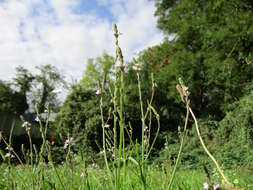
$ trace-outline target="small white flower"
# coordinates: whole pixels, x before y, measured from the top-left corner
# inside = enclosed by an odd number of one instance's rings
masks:
[[[86,175],[82,172],[80,176],[82,178]]]
[[[72,136],[70,139],[66,139],[65,143],[64,144],[64,149],[65,149],[69,146],[73,146],[74,145],[73,138]]]
[[[117,60],[114,66],[116,67],[114,68],[120,68],[121,64],[119,60],[117,58]]]
[[[21,126],[22,128],[31,126],[32,125],[28,122],[27,121],[23,122],[23,124]]]
[[[140,64],[136,64],[133,66],[133,70],[137,71],[137,72],[141,70],[141,65]]]
[[[48,113],[49,107],[48,103],[46,106],[45,104],[45,108],[44,113]]]
[[[64,143],[64,147],[62,148],[67,149],[68,145],[67,143]]]
[[[209,188],[209,186],[207,182],[204,182],[203,185],[204,190],[208,190]]]
[[[219,190],[220,188],[220,186],[218,182],[215,182],[213,186],[213,190]]]
[[[166,141],[164,145],[166,150],[168,150],[169,149],[168,144]]]
[[[144,131],[145,133],[148,129],[148,126],[145,126]]]
[[[101,93],[100,89],[99,89],[96,91],[96,95],[100,95]]]
[[[110,125],[109,124],[105,124],[104,127],[105,128],[110,128]]]
[[[40,120],[38,114],[35,119],[35,121],[39,122]]]
[[[188,96],[190,95],[189,89],[188,91],[189,88],[186,86],[182,85],[183,92],[186,93],[183,95]]]
[[[98,168],[98,165],[95,163],[93,163],[92,166],[94,168]]]
[[[6,153],[5,157],[8,158],[8,157],[13,158],[15,157],[10,153],[8,153],[10,152]]]
[[[116,69],[123,68],[123,69],[128,67],[128,65],[123,63],[123,64],[122,66],[119,60],[117,60],[115,64],[114,65],[114,66]]]
[[[24,122],[21,126],[23,129],[26,125],[26,122]]]
[[[11,147],[6,147],[5,150],[12,151],[13,151],[13,148]]]

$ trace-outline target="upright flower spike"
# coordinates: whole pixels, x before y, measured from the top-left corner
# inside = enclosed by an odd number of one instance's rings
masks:
[[[119,35],[118,31],[117,26],[118,25],[114,24],[114,33],[116,48],[116,60],[117,58],[120,64],[120,67],[121,71],[124,71],[124,62],[122,52],[120,47],[119,46],[118,39]]]

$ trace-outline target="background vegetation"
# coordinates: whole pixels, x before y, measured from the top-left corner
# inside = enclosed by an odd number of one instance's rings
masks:
[[[155,0],[156,8],[157,26],[167,36],[162,43],[146,49],[139,53],[137,57],[125,64],[125,74],[124,119],[126,123],[131,122],[133,142],[142,138],[141,128],[142,124],[139,100],[138,83],[134,67],[137,63],[141,65],[140,75],[143,104],[145,109],[148,107],[147,100],[151,98],[151,73],[153,73],[156,88],[153,102],[153,106],[160,116],[161,129],[151,155],[151,162],[161,166],[163,164],[174,165],[180,142],[180,132],[183,128],[185,110],[175,87],[180,76],[189,88],[190,93],[191,105],[199,120],[200,129],[205,142],[211,151],[225,168],[235,168],[242,167],[253,170],[253,14],[253,3],[249,0],[191,0]],[[96,163],[103,166],[104,162],[100,153],[103,149],[100,104],[101,82],[104,77],[104,116],[109,126],[109,131],[113,130],[113,120],[109,110],[113,107],[111,95],[115,86],[116,59],[104,52],[100,57],[88,60],[83,77],[79,82],[71,85],[69,95],[60,107],[56,96],[56,88],[61,85],[66,87],[66,83],[55,67],[48,65],[38,67],[39,74],[35,75],[24,68],[18,66],[15,79],[8,83],[0,80],[0,112],[15,115],[23,115],[34,112],[34,105],[37,101],[40,114],[48,104],[57,115],[54,121],[50,122],[49,127],[50,134],[54,136],[56,141],[53,147],[53,160],[58,163],[64,160],[66,156],[63,149],[65,140],[70,137],[74,138],[73,153],[85,157],[88,163]],[[193,127],[190,127],[181,160],[182,166],[189,168],[211,167],[209,162],[200,145]],[[130,145],[130,139],[126,137],[125,141],[129,149],[134,149]],[[151,139],[155,137],[156,126],[151,131]],[[193,120],[189,120],[189,126],[193,125]]]

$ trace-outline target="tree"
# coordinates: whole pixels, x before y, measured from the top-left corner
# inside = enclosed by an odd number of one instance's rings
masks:
[[[38,105],[39,112],[43,113],[47,104],[51,109],[55,111],[58,108],[57,93],[55,92],[56,88],[66,87],[66,83],[57,68],[51,65],[42,65],[44,66],[35,67],[39,70],[39,74],[35,75],[35,80],[33,85],[35,86],[35,90],[33,94],[34,98],[33,99],[33,104],[37,103]]]
[[[194,108],[199,114],[203,116],[211,114],[220,119],[225,115],[227,105],[239,99],[243,95],[240,90],[251,82],[253,77],[253,59],[252,55],[253,45],[253,7],[251,1],[239,0],[224,1],[224,0],[207,1],[169,0],[156,0],[156,10],[155,14],[158,18],[158,27],[163,30],[165,34],[175,36],[171,43],[173,47],[173,55],[171,58],[170,69],[172,70],[171,74],[176,78],[180,76],[184,78],[190,89],[192,102]]]
[[[81,85],[86,89],[92,90],[100,88],[101,83],[104,77],[104,79],[106,84],[110,82],[111,79],[110,76],[112,72],[112,65],[114,64],[115,60],[112,56],[109,55],[104,52],[102,56],[95,59],[89,59],[85,70],[83,79],[81,81]]]
[[[16,67],[16,75],[13,79],[15,86],[17,86],[19,88],[19,92],[24,98],[24,99],[26,106],[24,107],[25,111],[29,106],[28,107],[27,97],[27,93],[30,92],[32,85],[32,83],[35,78],[28,70],[21,66],[17,66],[19,67]]]
[[[75,139],[76,146],[74,148],[76,151],[80,149],[87,151],[90,150],[93,152],[99,152],[102,146],[102,129],[101,124],[100,101],[100,95],[96,95],[96,91],[100,89],[102,81],[104,78],[105,86],[105,90],[108,91],[108,86],[112,79],[110,75],[112,71],[112,66],[114,62],[114,58],[108,54],[104,53],[101,57],[97,57],[96,59],[89,59],[84,73],[83,79],[78,83],[72,86],[71,91],[56,117],[56,124],[58,132],[56,133],[62,134],[63,139],[66,139],[68,134]],[[110,96],[105,93],[104,96],[104,113],[106,118],[110,103]]]
[[[25,97],[21,93],[13,91],[10,86],[2,81],[0,81],[0,112],[9,113],[19,115],[23,114],[26,109],[27,109],[27,105],[25,101]]]

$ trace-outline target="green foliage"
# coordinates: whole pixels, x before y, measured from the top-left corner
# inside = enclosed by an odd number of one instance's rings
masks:
[[[251,89],[251,92],[243,97],[238,101],[229,106],[229,110],[226,115],[219,124],[220,125],[214,136],[214,142],[217,147],[216,151],[220,158],[225,163],[229,166],[242,165],[247,165],[252,167],[253,159],[252,154],[253,156],[253,108],[252,110],[253,104],[253,92]]]
[[[103,77],[105,77],[105,84],[107,84],[111,81],[112,65],[113,65],[115,61],[113,57],[109,55],[104,52],[102,56],[95,59],[89,59],[85,70],[83,79],[81,81],[81,86],[88,90],[96,90],[100,87]]]
[[[108,89],[111,79],[112,66],[114,62],[114,58],[105,53],[101,57],[97,57],[95,60],[91,59],[88,62],[83,78],[79,84],[73,85],[71,93],[67,98],[65,102],[57,116],[56,122],[58,133],[61,133],[66,140],[68,132],[75,140],[75,151],[79,151],[79,149],[85,150],[85,152],[93,153],[99,152],[102,148],[102,128],[99,102],[100,98],[100,87],[102,78],[105,77],[105,105],[104,103],[105,119],[109,108],[110,102],[110,98]]]
[[[19,89],[20,93],[24,94],[25,96],[26,94],[26,93],[30,91],[32,84],[32,82],[35,78],[28,70],[21,66],[17,66],[19,67],[16,67],[16,75],[13,79],[14,83]]]
[[[38,73],[35,77],[35,84],[34,82],[35,90],[33,94],[32,92],[32,100],[33,104],[38,103],[38,108],[40,113],[43,113],[46,106],[47,105],[54,111],[56,111],[58,107],[59,103],[56,97],[57,97],[55,92],[56,88],[64,87],[66,84],[63,78],[57,68],[53,66],[48,64],[49,65],[45,65],[37,67],[36,67],[39,71],[39,75]]]
[[[28,107],[28,106],[26,102],[26,98],[24,95],[24,94],[17,92],[11,89],[10,85],[7,84],[2,81],[0,81],[0,112],[6,113],[10,113],[18,115],[22,114]]]
[[[167,34],[175,37],[171,43],[173,47],[170,67],[170,75],[175,78],[181,75],[189,86],[193,107],[202,116],[215,115],[219,120],[225,115],[226,105],[233,102],[242,96],[240,89],[248,84],[252,78],[253,69],[251,53],[253,49],[253,28],[251,24],[253,20],[252,3],[249,1],[225,1],[221,0],[211,1],[190,1],[184,0],[176,1],[158,0],[156,3],[156,15],[158,18],[158,27]]]
[[[58,133],[61,133],[63,136],[63,141],[65,141],[68,133],[74,138],[75,144],[74,148],[77,152],[80,149],[86,150],[91,149],[96,152],[100,151],[101,147],[102,147],[101,142],[102,141],[101,136],[102,129],[101,124],[100,112],[99,105],[99,97],[95,93],[95,91],[85,89],[79,85],[72,86],[72,92],[67,98],[65,102],[57,116],[56,122]]]

